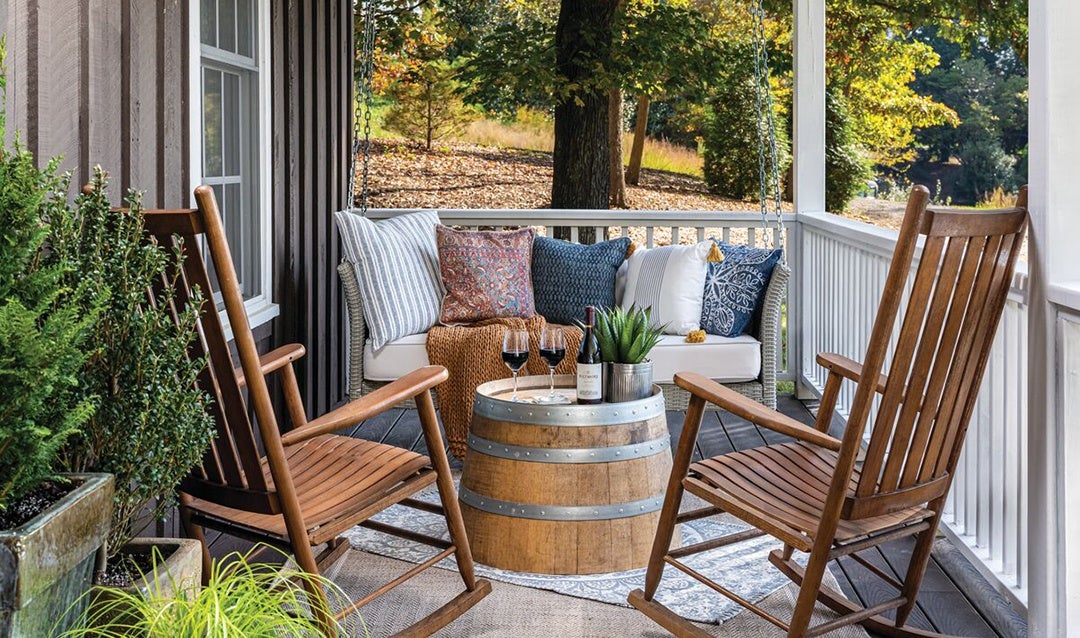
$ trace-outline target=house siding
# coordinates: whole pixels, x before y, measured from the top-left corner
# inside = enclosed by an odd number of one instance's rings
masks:
[[[274,333],[284,342],[302,342],[308,350],[298,375],[309,417],[324,413],[345,400],[345,351],[346,329],[343,293],[335,268],[340,260],[340,243],[332,214],[347,205],[351,128],[352,18],[350,1],[315,0],[306,2],[274,2],[272,13],[274,88],[274,204],[275,212],[275,246],[277,282],[276,297],[282,308]]]
[[[111,174],[114,202],[131,187],[144,191],[143,205],[152,208],[189,207],[192,193],[189,124],[190,0],[0,0],[0,27],[6,32],[8,52],[8,142],[18,129],[21,140],[40,162],[62,154],[61,169],[71,171],[74,185],[85,183],[98,163]],[[341,255],[332,213],[346,205],[351,123],[351,3],[346,0],[271,0],[272,152],[273,295],[281,310],[278,319],[257,331],[261,349],[294,342],[305,344],[309,355],[298,364],[298,376],[310,416],[322,413],[345,400],[345,314],[335,267]]]
[[[144,205],[157,208],[185,206],[190,200],[188,105],[188,1],[170,0],[155,3],[112,0],[8,0],[0,11],[0,21],[8,41],[8,141],[18,129],[22,142],[41,161],[63,155],[61,168],[71,172],[73,184],[88,182],[93,166],[99,164],[111,173],[113,198],[117,202],[131,186],[144,191]]]

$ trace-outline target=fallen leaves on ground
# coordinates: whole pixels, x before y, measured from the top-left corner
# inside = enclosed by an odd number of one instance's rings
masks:
[[[552,155],[548,153],[485,146],[456,142],[441,142],[429,151],[421,145],[400,140],[373,140],[370,167],[370,208],[513,209],[533,209],[549,207],[552,175]],[[729,199],[709,193],[700,178],[643,168],[639,186],[627,186],[628,208],[640,210],[682,210],[759,211],[757,202]]]

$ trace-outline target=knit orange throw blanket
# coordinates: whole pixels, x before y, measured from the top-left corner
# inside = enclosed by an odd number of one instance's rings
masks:
[[[546,323],[543,317],[535,316],[527,319],[502,318],[483,321],[465,326],[434,326],[428,333],[426,349],[430,363],[443,366],[449,371],[449,379],[436,388],[440,415],[452,454],[460,459],[464,459],[475,391],[477,386],[489,381],[511,377],[511,373],[500,357],[505,330],[512,328],[527,329],[530,340],[530,357],[521,375],[548,375],[548,366],[539,355],[540,338]],[[567,356],[556,369],[556,374],[573,374],[576,368],[575,358],[581,339],[581,331],[576,328],[566,328]]]

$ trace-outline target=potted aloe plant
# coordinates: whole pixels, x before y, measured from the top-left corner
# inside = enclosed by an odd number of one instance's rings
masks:
[[[74,263],[54,258],[47,241],[51,219],[67,214],[67,177],[57,174],[57,159],[39,169],[32,154],[23,149],[16,134],[14,146],[0,148],[0,637],[14,636],[47,637],[52,626],[70,626],[80,610],[72,605],[89,588],[97,555],[108,531],[112,508],[113,478],[102,474],[58,475],[56,456],[61,447],[84,426],[95,408],[95,398],[80,391],[79,375],[88,357],[86,347],[98,310],[91,288],[74,280]],[[7,80],[3,71],[4,41],[0,38],[0,94]],[[6,138],[4,104],[0,101],[0,138]]]
[[[145,590],[199,583],[201,572],[200,542],[189,539],[135,539],[152,522],[163,519],[175,506],[175,486],[201,460],[216,430],[208,410],[210,398],[197,387],[197,377],[206,365],[204,359],[191,356],[190,346],[196,337],[198,299],[174,317],[171,302],[181,257],[171,249],[148,241],[137,192],[127,195],[127,209],[110,206],[105,172],[96,167],[92,183],[76,199],[73,213],[53,221],[50,242],[55,253],[78,267],[67,279],[90,280],[101,293],[102,310],[95,320],[89,345],[92,353],[80,374],[84,395],[97,397],[98,409],[60,453],[64,466],[71,471],[104,471],[117,476],[112,522],[107,544],[108,562],[97,575],[96,584]],[[166,558],[164,568],[151,572],[154,549]],[[161,577],[158,584],[147,583],[143,573]]]
[[[604,400],[610,402],[623,402],[646,398],[652,394],[653,376],[652,362],[646,357],[663,334],[663,327],[653,327],[650,320],[651,310],[633,307],[628,310],[615,307],[597,312],[595,331],[604,367]]]

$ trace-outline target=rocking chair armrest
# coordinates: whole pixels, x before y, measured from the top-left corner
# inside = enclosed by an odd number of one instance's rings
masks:
[[[408,399],[415,397],[437,386],[448,378],[448,371],[443,366],[427,366],[415,370],[396,380],[370,393],[352,401],[298,428],[283,434],[281,438],[283,445],[287,446],[302,442],[315,436],[331,433],[358,423],[381,413]]]
[[[260,366],[262,374],[265,376],[306,355],[306,350],[304,346],[300,344],[289,344],[275,349],[270,352],[260,356]],[[238,366],[235,370],[237,381],[241,388],[246,386],[246,379],[242,369]]]
[[[817,355],[817,363],[828,370],[845,378],[857,382],[860,378],[862,374],[863,368],[862,364],[842,355],[822,352]],[[880,374],[876,390],[879,393],[884,393],[886,389],[888,378],[886,374]]]
[[[842,442],[781,413],[776,411],[697,373],[682,372],[675,374],[674,383],[692,395],[714,404],[740,417],[776,432],[835,451],[840,451]]]

